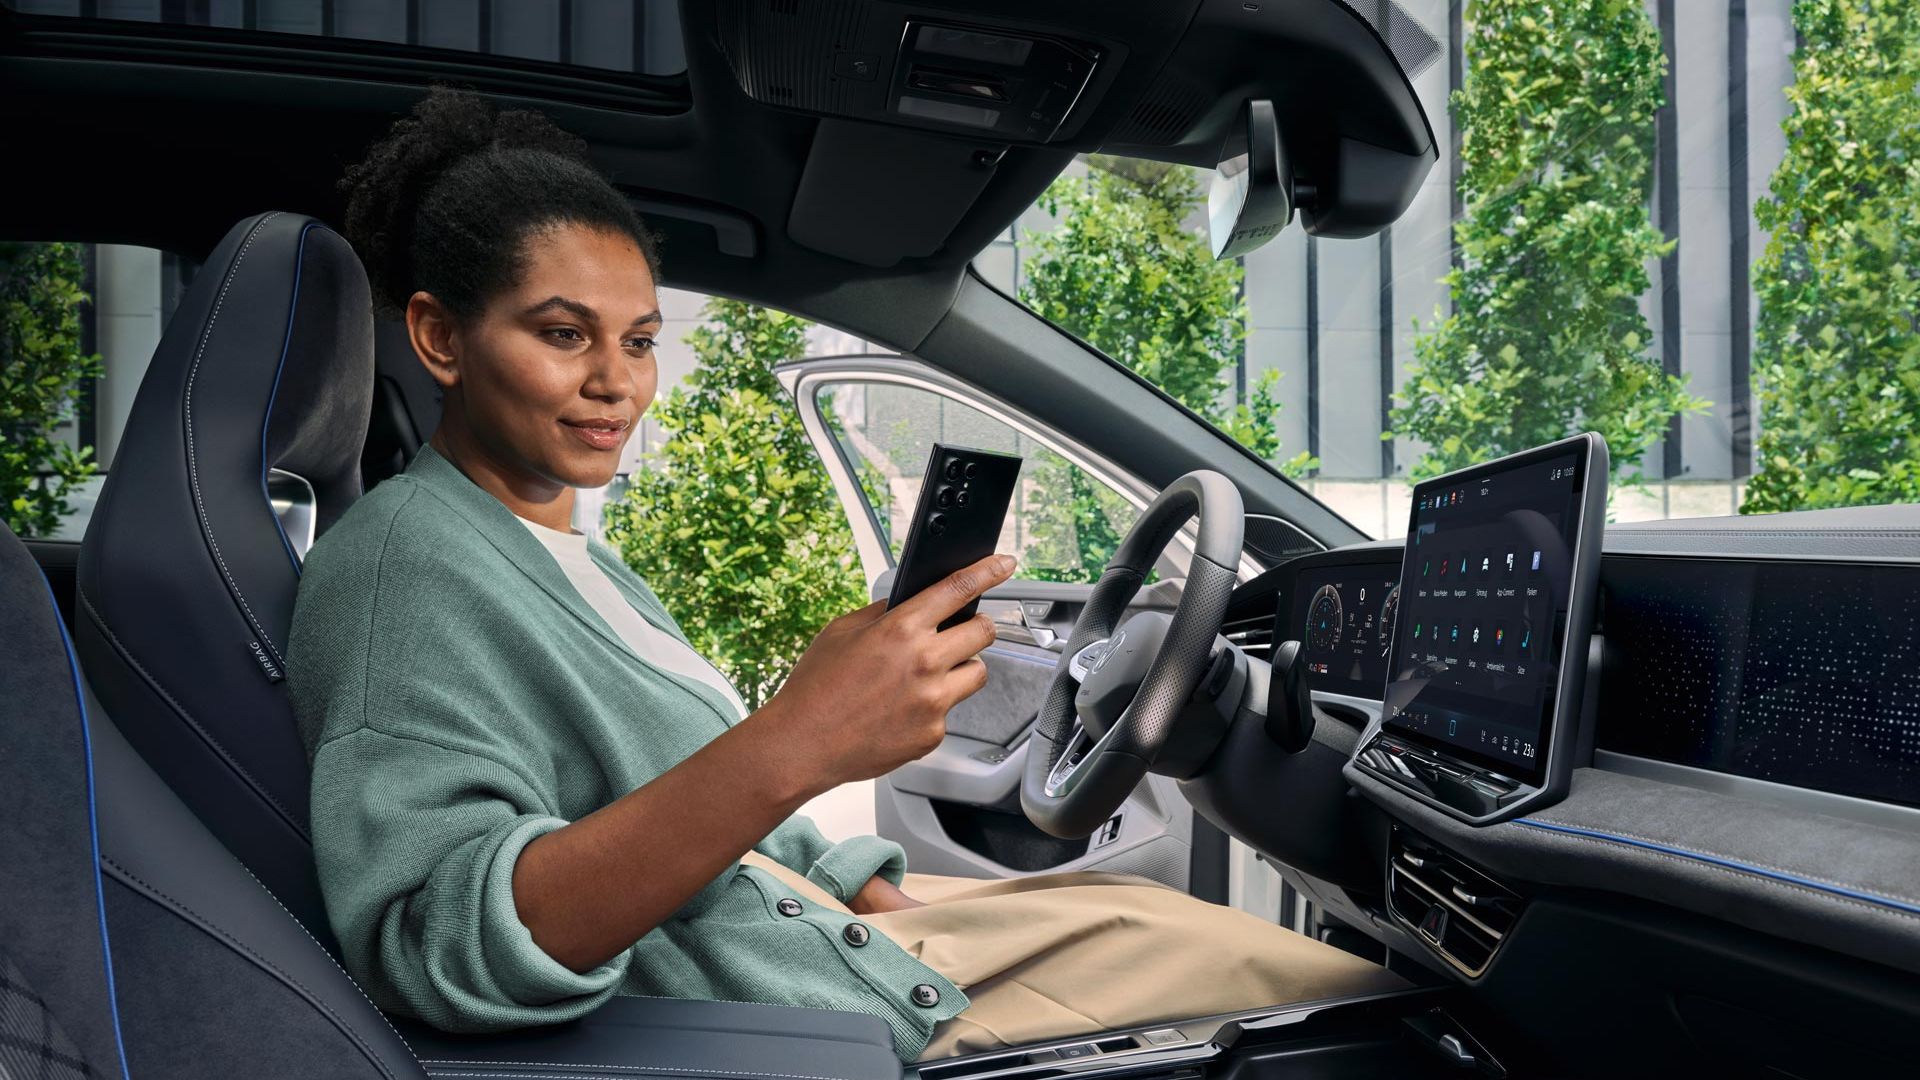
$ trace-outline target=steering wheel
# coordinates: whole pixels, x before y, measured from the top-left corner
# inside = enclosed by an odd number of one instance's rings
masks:
[[[1085,838],[1108,820],[1177,736],[1174,729],[1205,677],[1219,678],[1225,640],[1218,637],[1242,552],[1244,515],[1241,493],[1225,475],[1209,470],[1197,470],[1174,480],[1138,518],[1099,577],[1074,627],[1038,717],[1027,753],[1021,791],[1023,812],[1042,830],[1061,838]],[[1163,550],[1188,519],[1197,517],[1198,542],[1175,612],[1140,612],[1120,623],[1121,617]]]

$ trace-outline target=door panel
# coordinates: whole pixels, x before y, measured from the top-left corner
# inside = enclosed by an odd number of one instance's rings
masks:
[[[847,509],[874,597],[885,597],[931,444],[937,441],[1017,454],[1027,460],[1000,546],[1022,559],[1016,578],[988,592],[980,606],[997,624],[997,641],[980,655],[989,668],[988,686],[949,713],[946,739],[933,754],[897,769],[874,785],[877,832],[904,845],[914,872],[986,878],[1087,869],[1142,875],[1185,890],[1189,884],[1193,815],[1172,780],[1150,775],[1103,830],[1084,840],[1063,841],[1040,832],[1020,812],[1019,791],[1032,726],[1098,570],[1154,492],[1112,471],[1100,459],[1022,422],[1018,414],[911,360],[891,357],[812,360],[781,366],[780,373]],[[1156,568],[1160,580],[1141,591],[1134,607],[1172,610],[1192,552],[1189,538],[1180,535]]]

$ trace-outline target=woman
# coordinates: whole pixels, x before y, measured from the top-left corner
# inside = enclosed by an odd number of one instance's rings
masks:
[[[322,887],[347,966],[378,1004],[451,1030],[479,1031],[569,1020],[617,993],[755,1001],[867,1012],[887,1021],[903,1059],[1397,984],[1392,976],[1342,952],[1146,882],[1096,873],[997,883],[929,880],[942,901],[927,907],[902,891],[903,852],[875,836],[830,843],[795,809],[835,785],[881,775],[937,746],[947,710],[985,684],[978,652],[994,638],[986,615],[941,632],[938,621],[1012,572],[1011,558],[990,557],[891,612],[876,603],[827,625],[769,704],[748,716],[720,673],[694,653],[654,595],[618,558],[569,529],[576,488],[605,485],[656,389],[657,257],[652,239],[625,199],[587,164],[582,145],[531,112],[494,113],[476,97],[436,91],[348,174],[348,228],[382,306],[403,314],[417,356],[445,392],[442,424],[408,470],[362,498],[310,552],[295,613],[288,678],[313,767],[312,830]]]

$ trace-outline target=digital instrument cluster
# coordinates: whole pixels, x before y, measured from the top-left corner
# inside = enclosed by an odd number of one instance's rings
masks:
[[[1275,640],[1297,639],[1301,642],[1309,689],[1378,700],[1384,691],[1391,645],[1391,630],[1399,602],[1399,587],[1391,566],[1315,566],[1301,569],[1294,579],[1292,619],[1282,616]]]

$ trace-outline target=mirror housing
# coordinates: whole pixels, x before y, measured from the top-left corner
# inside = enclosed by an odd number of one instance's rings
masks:
[[[1242,110],[1243,122],[1223,148],[1209,191],[1207,205],[1211,249],[1216,259],[1233,258],[1256,249],[1273,239],[1291,221],[1294,209],[1294,186],[1271,100],[1249,100]]]

